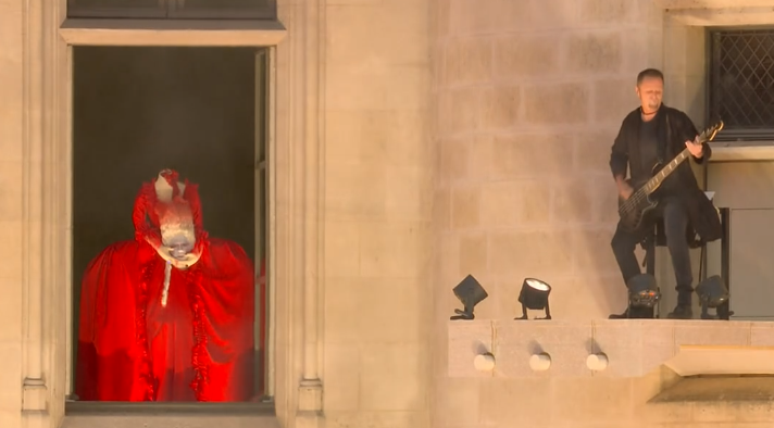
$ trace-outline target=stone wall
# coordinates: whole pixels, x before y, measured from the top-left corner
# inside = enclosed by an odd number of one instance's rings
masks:
[[[431,218],[434,151],[430,140],[430,0],[363,1],[328,0],[327,15],[325,143],[326,192],[325,237],[324,405],[327,428],[352,427],[418,428],[429,426],[428,374],[431,283]]]
[[[0,300],[0,364],[3,373],[0,377],[0,427],[18,427],[21,423],[21,361],[22,337],[21,316],[23,305],[22,286],[22,195],[22,147],[20,143],[23,134],[22,107],[23,49],[22,34],[22,2],[15,0],[1,0],[0,5],[0,16],[2,20],[0,27],[0,79],[3,83],[0,87],[0,170],[0,234],[3,244],[0,253],[0,289],[2,293]]]
[[[435,220],[439,224],[435,330],[433,426],[440,428],[467,428],[524,426],[547,427],[612,427],[763,426],[772,416],[767,404],[757,410],[730,402],[646,404],[652,397],[678,379],[664,367],[640,378],[564,378],[547,376],[525,379],[448,377],[447,317],[461,306],[450,291],[467,273],[478,277],[491,296],[476,308],[476,318],[507,321],[520,314],[517,298],[523,277],[536,276],[552,284],[552,316],[564,320],[599,319],[625,308],[625,290],[609,247],[616,220],[615,190],[608,167],[610,145],[625,114],[638,105],[633,91],[637,72],[647,67],[663,67],[667,75],[665,102],[687,111],[700,127],[705,100],[701,97],[703,52],[695,50],[703,37],[703,29],[664,22],[664,12],[651,0],[561,0],[527,1],[437,0],[439,28],[435,43],[437,76],[434,97],[438,105],[439,182],[436,191]],[[659,273],[666,276],[668,259],[659,256]]]
[[[517,314],[516,298],[524,276],[535,276],[553,284],[552,305],[557,319],[601,317],[625,307],[624,288],[609,246],[617,217],[615,188],[608,165],[610,147],[625,114],[638,105],[634,90],[636,73],[647,66],[661,67],[660,13],[647,1],[558,0],[511,2],[459,0],[439,1],[439,17],[446,27],[437,44],[440,74],[435,94],[439,107],[438,145],[441,153],[438,194],[437,222],[447,225],[440,237],[441,259],[439,293],[449,310],[457,304],[448,290],[468,272],[480,279],[492,297],[480,305],[480,317],[508,318]]]
[[[632,426],[637,418],[668,423],[670,416],[649,415],[643,404],[661,387],[662,375],[659,371],[643,379],[453,379],[447,378],[446,323],[454,308],[459,306],[450,289],[468,273],[478,277],[491,296],[476,308],[476,318],[511,319],[520,314],[517,298],[523,277],[535,276],[552,284],[551,306],[554,319],[575,320],[603,318],[626,307],[625,289],[609,246],[617,219],[615,187],[608,167],[609,149],[624,116],[638,105],[634,90],[636,73],[647,67],[662,67],[662,13],[648,0],[557,0],[512,2],[506,1],[438,0],[439,32],[436,43],[438,76],[434,96],[439,107],[437,143],[440,153],[436,222],[444,228],[438,235],[439,261],[438,266],[436,330],[434,427],[533,426],[555,427],[606,426]]]

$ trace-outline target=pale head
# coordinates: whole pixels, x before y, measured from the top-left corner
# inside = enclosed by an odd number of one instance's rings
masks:
[[[643,113],[649,114],[656,111],[660,108],[662,101],[664,86],[664,80],[663,75],[659,70],[653,69],[647,69],[639,73],[637,80],[636,91]]]

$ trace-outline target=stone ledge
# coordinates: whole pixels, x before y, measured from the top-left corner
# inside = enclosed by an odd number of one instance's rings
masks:
[[[149,428],[168,428],[172,427],[187,428],[210,428],[214,427],[221,428],[280,428],[279,422],[275,416],[243,415],[230,416],[226,415],[217,416],[211,415],[206,416],[173,414],[169,415],[87,415],[65,416],[60,428],[102,428],[106,427],[117,428],[134,428],[138,427]]]
[[[774,6],[774,2],[770,0],[653,0],[654,4],[658,7],[669,10],[684,9],[693,9],[706,8],[711,9],[730,8],[753,7],[770,7]]]
[[[741,347],[727,346],[703,346],[687,345],[681,347],[678,354],[665,363],[666,366],[682,377],[702,375],[707,376],[732,374],[739,375],[766,376],[774,374],[774,347],[758,346]]]
[[[283,25],[277,21],[265,20],[241,20],[221,21],[199,20],[132,20],[110,19],[66,19],[58,32],[68,45],[110,46],[114,45],[133,46],[227,46],[231,47],[244,46],[250,47],[267,46],[275,46],[285,39],[287,31]]]
[[[712,149],[712,156],[709,162],[733,162],[756,161],[774,161],[774,141],[743,141],[739,142],[715,142],[709,143]]]
[[[105,403],[80,402],[68,402],[66,408],[66,414],[60,428],[99,428],[103,427],[128,428],[140,427],[149,428],[167,428],[171,427],[200,428],[216,427],[221,428],[281,428],[272,405],[263,403],[250,404],[246,403]]]
[[[766,7],[738,7],[718,9],[709,9],[705,8],[697,9],[666,10],[666,16],[673,22],[689,26],[707,27],[724,26],[767,25],[774,21],[774,8],[768,6]]]
[[[716,377],[708,377],[686,378],[681,380],[652,398],[648,403],[683,403],[687,402],[702,403],[720,402],[724,403],[743,402],[759,402],[765,404],[771,413],[772,402],[774,402],[774,379],[769,376],[744,377],[740,376],[718,376]]]
[[[692,346],[722,346],[722,353],[728,354],[732,350],[749,350],[753,347],[774,346],[774,323],[759,323],[739,321],[609,320],[582,322],[484,320],[480,321],[450,321],[448,325],[449,344],[448,349],[448,377],[490,377],[513,378],[560,377],[566,378],[599,376],[616,378],[641,377],[676,357],[684,347],[689,353]],[[591,353],[605,353],[609,362],[607,368],[602,371],[593,371],[586,367],[586,359]],[[476,355],[489,352],[495,356],[495,368],[490,371],[477,371],[473,362]],[[530,367],[530,356],[543,352],[551,356],[551,367],[545,371],[533,371]],[[745,362],[736,362],[727,366],[714,366],[712,373],[745,373]],[[691,356],[682,355],[677,361],[680,370],[685,374],[691,365]],[[709,358],[705,347],[703,358],[718,361],[716,357]],[[697,365],[695,370],[710,370]],[[757,367],[755,373],[768,370]],[[774,374],[774,363],[771,368]]]

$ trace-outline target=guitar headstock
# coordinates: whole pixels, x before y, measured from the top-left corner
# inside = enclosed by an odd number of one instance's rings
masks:
[[[711,126],[707,128],[700,134],[698,138],[700,143],[708,142],[713,140],[717,134],[719,132],[723,129],[724,125],[723,121],[721,120]]]

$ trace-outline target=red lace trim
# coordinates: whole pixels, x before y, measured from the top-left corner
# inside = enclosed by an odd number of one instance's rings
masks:
[[[194,369],[194,377],[190,385],[195,394],[197,401],[203,402],[208,401],[207,392],[207,386],[209,383],[209,369],[212,362],[207,349],[208,338],[205,323],[205,309],[201,295],[201,280],[202,276],[201,271],[198,266],[195,266],[188,271],[187,279],[189,299],[193,316],[194,346],[192,352],[192,365]]]
[[[141,273],[137,299],[136,320],[136,339],[141,351],[140,372],[139,376],[144,383],[146,389],[144,399],[146,401],[155,401],[157,379],[153,377],[152,363],[150,355],[150,349],[147,332],[147,308],[149,299],[148,294],[148,287],[151,280],[155,266],[158,261],[158,257],[152,257],[149,261],[143,264],[141,268]]]

